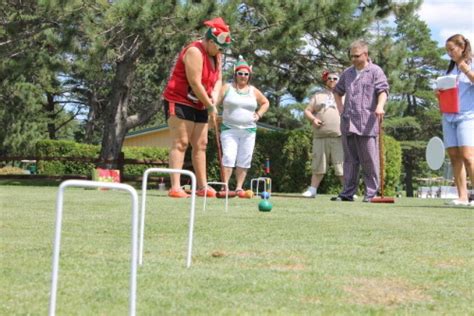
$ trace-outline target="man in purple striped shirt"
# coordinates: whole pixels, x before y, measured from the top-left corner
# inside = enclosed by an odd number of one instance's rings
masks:
[[[379,182],[379,156],[378,145],[379,123],[383,118],[385,104],[388,96],[389,86],[387,79],[382,69],[371,61],[368,54],[368,44],[362,40],[357,40],[350,45],[350,57],[353,65],[344,71],[334,90],[335,99],[341,118],[341,129],[344,154],[344,163],[343,167],[344,177],[344,184],[343,191],[336,197],[330,199],[334,201],[353,201],[358,187],[359,171],[361,166],[365,187],[364,202],[369,202],[377,193]],[[345,96],[344,105],[341,99]]]

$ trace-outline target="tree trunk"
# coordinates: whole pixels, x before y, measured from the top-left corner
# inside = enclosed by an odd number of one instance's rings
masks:
[[[405,171],[405,179],[406,196],[408,197],[412,197],[414,196],[413,185],[413,167],[411,163],[410,162],[406,162],[404,165]]]
[[[406,95],[407,100],[407,104],[408,104],[406,112],[406,116],[413,116],[415,111],[414,110],[411,98],[411,95],[409,94]]]
[[[411,95],[412,101],[413,116],[416,116],[417,110],[417,100],[415,95]]]
[[[48,118],[47,127],[49,139],[53,140],[57,139],[56,135],[55,116],[56,118],[55,112],[55,108],[54,95],[50,93],[47,93],[47,102],[44,106],[44,108]]]
[[[97,118],[99,111],[99,101],[97,100],[97,96],[95,91],[88,91],[87,94],[88,104],[90,105],[85,128],[85,134],[84,139],[85,143],[87,143],[91,144],[93,141],[94,131],[95,133],[97,122]]]
[[[124,138],[128,130],[127,124],[128,112],[128,108],[135,67],[134,61],[130,58],[126,58],[117,63],[117,67],[115,77],[112,86],[110,101],[104,113],[104,132],[100,156],[101,161],[100,166],[109,169],[116,169],[118,166],[117,161],[119,158]]]

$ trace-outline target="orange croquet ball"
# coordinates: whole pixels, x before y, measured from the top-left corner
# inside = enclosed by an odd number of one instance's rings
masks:
[[[252,190],[246,190],[245,193],[247,198],[253,198],[254,194]]]

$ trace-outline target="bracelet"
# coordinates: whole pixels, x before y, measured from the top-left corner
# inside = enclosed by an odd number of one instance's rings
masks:
[[[263,117],[257,112],[254,113],[258,116],[259,120],[260,119]]]

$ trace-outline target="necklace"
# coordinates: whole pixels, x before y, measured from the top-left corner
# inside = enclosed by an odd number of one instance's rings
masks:
[[[237,86],[236,85],[235,89],[237,93],[237,94],[244,95],[249,93],[249,88],[250,87],[246,86],[245,87],[241,89]]]

